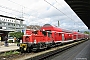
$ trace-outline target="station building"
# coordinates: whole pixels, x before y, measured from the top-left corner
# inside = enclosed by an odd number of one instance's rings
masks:
[[[26,25],[24,24],[23,23],[24,20],[22,19],[12,17],[1,15],[0,16],[0,41],[4,41],[4,37],[7,35],[8,35],[9,32],[13,32],[16,31],[14,32],[19,31],[24,31],[26,29]]]

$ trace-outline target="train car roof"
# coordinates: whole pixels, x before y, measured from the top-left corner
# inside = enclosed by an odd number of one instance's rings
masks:
[[[78,34],[78,32],[74,31],[73,34]]]
[[[42,25],[44,26],[40,29],[43,30],[48,30],[61,32],[72,33],[72,31],[64,29],[57,27],[53,26],[49,24],[44,24],[46,25]]]
[[[51,25],[49,24],[45,24],[45,26],[44,24],[42,28],[41,26],[41,30],[44,30],[51,31],[49,30],[53,31],[57,31],[62,32],[62,29]]]

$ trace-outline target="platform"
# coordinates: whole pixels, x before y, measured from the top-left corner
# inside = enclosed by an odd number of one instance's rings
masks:
[[[90,60],[90,40],[87,41],[76,46],[69,49],[58,54],[54,56],[49,58],[51,60]],[[46,60],[47,60],[47,59],[46,58]]]
[[[10,51],[19,49],[19,48],[16,43],[9,43],[8,47],[6,47],[3,45],[0,46],[0,53]]]

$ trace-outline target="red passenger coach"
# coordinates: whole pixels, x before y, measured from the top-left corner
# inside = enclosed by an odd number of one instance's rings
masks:
[[[48,24],[44,25],[41,29],[42,31],[46,31],[51,32],[51,36],[53,41],[53,43],[61,43],[62,41],[63,39],[64,41],[64,33],[61,28],[59,28],[49,25],[51,24]]]
[[[84,37],[85,39],[89,39],[89,34],[85,34]]]
[[[78,40],[78,32],[73,32],[73,40]]]
[[[51,33],[51,35],[53,39],[53,42],[56,44],[60,44],[61,43],[73,41],[72,38],[73,40],[72,35],[73,37],[72,32],[72,31],[67,30],[56,27],[52,26],[48,24],[44,25],[41,29],[41,30],[46,31],[52,32]]]
[[[72,33],[65,33],[65,42],[68,42],[73,41],[72,37]]]

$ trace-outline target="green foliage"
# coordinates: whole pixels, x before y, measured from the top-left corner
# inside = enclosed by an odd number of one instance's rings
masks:
[[[15,51],[11,54],[19,54],[21,52]]]
[[[13,43],[13,40],[9,40],[8,43]]]
[[[8,51],[10,52],[6,52],[0,56],[8,56],[14,54],[19,54],[21,52],[15,51]]]
[[[83,32],[86,34],[90,34],[90,32],[88,31]]]
[[[25,34],[21,32],[12,32],[14,33],[10,33],[10,36],[18,38],[20,38]]]
[[[10,52],[5,52],[3,56],[8,56],[8,55],[12,54],[12,51],[8,51]]]

